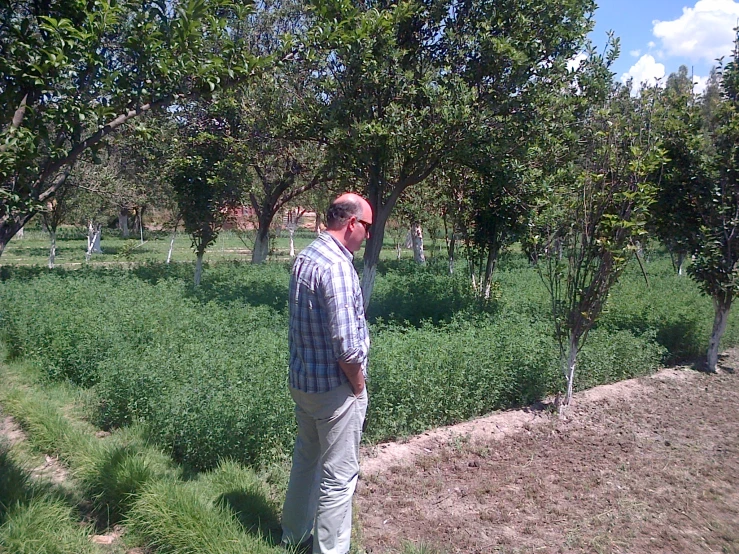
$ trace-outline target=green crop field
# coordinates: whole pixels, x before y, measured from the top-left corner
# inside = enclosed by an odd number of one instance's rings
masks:
[[[141,264],[131,269],[87,266],[79,270],[4,267],[0,296],[3,338],[13,358],[29,360],[47,379],[68,382],[86,391],[88,419],[104,430],[143,423],[151,440],[165,448],[177,461],[197,470],[210,469],[227,457],[260,468],[287,457],[293,436],[292,405],[286,388],[287,346],[286,294],[289,277],[289,263],[270,263],[260,266],[230,261],[210,265],[200,288],[191,287],[192,264]],[[529,403],[561,389],[558,346],[553,340],[546,292],[536,272],[520,254],[508,254],[500,263],[493,300],[483,304],[472,295],[462,267],[451,277],[441,259],[421,267],[408,260],[383,261],[369,311],[373,343],[370,366],[371,422],[365,440],[378,441],[418,432],[499,409]],[[691,359],[702,351],[710,331],[712,307],[689,278],[675,276],[667,257],[655,254],[647,264],[648,284],[635,266],[614,290],[598,326],[591,332],[579,360],[577,383],[582,388],[648,373],[667,360]],[[732,320],[724,343],[734,344],[738,330]]]

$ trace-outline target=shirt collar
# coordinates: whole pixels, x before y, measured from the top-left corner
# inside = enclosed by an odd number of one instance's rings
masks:
[[[319,237],[325,242],[330,245],[332,244],[336,246],[343,255],[352,263],[354,257],[352,253],[332,235],[326,231],[323,231]]]

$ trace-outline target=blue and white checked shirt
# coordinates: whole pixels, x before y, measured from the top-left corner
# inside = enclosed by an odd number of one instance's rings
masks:
[[[358,277],[352,263],[353,255],[329,233],[324,232],[298,255],[293,266],[289,294],[289,383],[291,387],[309,393],[327,392],[348,381],[337,361],[360,363],[366,376],[369,337],[363,305],[363,297]]]

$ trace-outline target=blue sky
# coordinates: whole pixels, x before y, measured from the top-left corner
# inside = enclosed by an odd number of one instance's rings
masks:
[[[611,30],[621,38],[621,56],[613,68],[619,79],[624,80],[631,75],[636,83],[646,80],[651,82],[660,77],[664,80],[683,63],[695,74],[696,92],[701,92],[715,58],[723,54],[726,60],[730,57],[734,35],[733,29],[739,19],[739,1],[731,0],[596,0],[599,6],[595,13],[596,26],[590,37],[593,42],[601,48],[606,43],[606,31]]]

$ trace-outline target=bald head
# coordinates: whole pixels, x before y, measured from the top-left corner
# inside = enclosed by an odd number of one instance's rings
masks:
[[[365,199],[358,195],[353,193],[345,193],[336,198],[329,207],[326,214],[326,221],[327,229],[332,230],[338,230],[345,226],[348,221],[353,217],[359,220],[363,218],[365,208],[371,209]]]
[[[360,249],[364,240],[369,237],[369,230],[373,221],[372,210],[368,201],[355,193],[345,193],[336,198],[332,203],[327,211],[326,218],[327,231],[350,251],[355,252]]]

